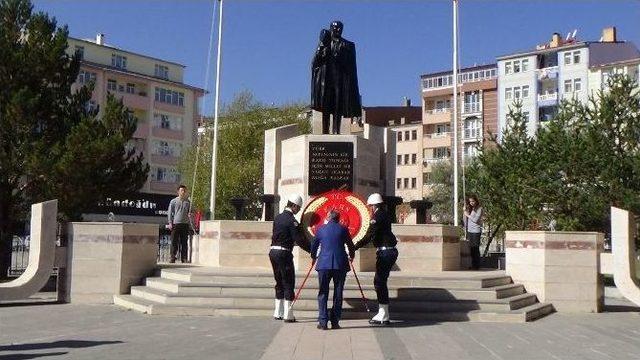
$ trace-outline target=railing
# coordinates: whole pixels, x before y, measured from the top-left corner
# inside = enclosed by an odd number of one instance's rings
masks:
[[[424,162],[424,166],[425,165],[436,163],[443,161],[447,161],[450,160],[450,157],[441,157],[439,158],[425,158],[423,162]]]
[[[463,109],[462,113],[476,113],[481,111],[481,105],[478,101],[478,103],[465,103]]]
[[[449,137],[451,134],[451,132],[438,132],[434,133],[426,134],[425,137],[433,139]]]
[[[538,97],[538,101],[556,101],[558,98],[558,94],[557,92],[555,93],[539,94]]]
[[[9,270],[9,275],[18,275],[22,274],[28,265],[30,245],[30,235],[23,236],[14,236],[12,240],[11,257],[11,264]]]
[[[427,114],[437,114],[448,113],[452,111],[452,108],[438,108],[434,109],[429,109],[424,112]]]

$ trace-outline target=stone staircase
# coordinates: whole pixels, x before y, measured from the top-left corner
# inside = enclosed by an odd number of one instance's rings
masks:
[[[552,304],[539,303],[535,295],[526,292],[522,285],[512,283],[511,278],[502,271],[463,272],[423,274],[392,273],[389,280],[390,298],[390,310],[393,320],[508,322],[522,322],[531,321],[553,312]],[[272,316],[273,308],[274,282],[271,271],[266,270],[200,267],[166,267],[158,269],[158,276],[147,278],[144,286],[132,286],[130,295],[114,295],[114,304],[144,313],[157,315]],[[354,277],[351,272],[347,277],[344,294],[343,319],[368,318],[374,315],[367,313]],[[294,307],[295,316],[299,319],[317,319],[317,301],[318,281],[314,270]],[[373,286],[373,273],[357,273],[372,313],[377,311],[376,295]],[[305,274],[297,273],[296,286],[301,284]]]

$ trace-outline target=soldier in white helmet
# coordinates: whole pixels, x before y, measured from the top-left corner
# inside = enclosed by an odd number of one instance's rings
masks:
[[[374,280],[374,285],[379,305],[379,311],[369,322],[370,324],[381,325],[386,325],[390,324],[389,307],[389,299],[387,282],[390,272],[398,257],[398,251],[396,248],[397,240],[391,229],[391,219],[387,212],[382,208],[383,200],[379,193],[373,193],[368,198],[367,205],[373,214],[368,231],[362,239],[355,244],[355,248],[358,249],[366,245],[370,242],[377,248],[376,257],[376,270]]]
[[[292,251],[295,244],[299,245],[304,251],[310,252],[310,245],[304,236],[301,228],[294,215],[300,211],[303,203],[302,197],[297,194],[293,194],[288,197],[287,204],[283,212],[275,217],[273,224],[273,230],[272,241],[269,254],[270,261],[273,269],[275,281],[275,302],[274,319],[289,322],[296,322],[295,318],[291,309],[291,303],[294,298],[295,274]]]

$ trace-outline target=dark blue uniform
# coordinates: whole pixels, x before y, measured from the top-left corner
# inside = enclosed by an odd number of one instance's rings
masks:
[[[398,251],[395,247],[397,243],[397,239],[392,232],[391,227],[391,218],[382,208],[378,208],[374,214],[367,232],[363,238],[355,246],[356,249],[363,247],[370,242],[378,249],[376,253],[376,271],[374,279],[374,284],[379,304],[388,304],[389,300],[387,282],[390,272],[398,257]]]
[[[289,209],[285,209],[282,213],[276,216],[273,223],[273,230],[271,248],[269,255],[273,270],[276,283],[275,288],[275,293],[276,299],[283,299],[291,301],[294,299],[295,273],[292,251],[294,245],[296,244],[309,253],[309,246],[294,215]]]
[[[318,230],[311,247],[311,255],[315,260],[317,255],[316,269],[318,273],[319,283],[318,303],[319,311],[318,321],[320,326],[325,327],[329,320],[335,328],[341,318],[343,293],[346,274],[349,269],[349,258],[354,256],[355,248],[347,228],[340,225],[335,219],[330,221]],[[327,304],[329,289],[329,283],[333,280],[334,286],[333,304],[330,316],[327,310]],[[349,250],[349,257],[345,251],[345,243]],[[320,247],[320,254],[317,253]]]

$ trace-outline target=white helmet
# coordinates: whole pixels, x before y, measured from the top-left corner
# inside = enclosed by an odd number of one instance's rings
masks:
[[[383,201],[382,196],[378,193],[374,193],[370,195],[367,200],[367,205],[375,205],[383,203]]]
[[[302,197],[298,194],[292,194],[288,196],[288,202],[292,203],[300,207],[302,207],[303,202]]]

